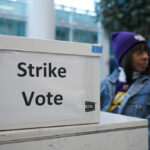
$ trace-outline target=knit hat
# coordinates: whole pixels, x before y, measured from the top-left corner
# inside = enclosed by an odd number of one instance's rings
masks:
[[[126,32],[123,31],[119,32],[113,32],[111,36],[112,38],[112,44],[114,55],[119,66],[119,63],[121,59],[124,55],[129,49],[130,48],[134,45],[140,42],[147,42],[144,37],[136,33],[132,32]]]

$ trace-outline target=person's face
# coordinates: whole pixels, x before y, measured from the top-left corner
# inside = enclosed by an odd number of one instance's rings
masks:
[[[133,69],[135,72],[141,72],[141,73],[145,71],[148,66],[149,61],[149,57],[147,52],[145,51],[136,51],[138,52],[134,52],[132,55]]]

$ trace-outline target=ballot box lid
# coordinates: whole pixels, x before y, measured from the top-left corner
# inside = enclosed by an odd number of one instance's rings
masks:
[[[38,52],[49,53],[75,55],[94,56],[101,56],[102,52],[102,44],[93,44],[85,43],[73,42],[63,41],[44,39],[36,39],[24,37],[10,36],[0,36],[0,49],[5,50],[25,51],[30,52]]]

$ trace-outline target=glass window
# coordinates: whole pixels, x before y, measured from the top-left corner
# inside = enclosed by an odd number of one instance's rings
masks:
[[[70,41],[69,40],[69,29],[64,27],[56,27],[56,37],[55,35],[56,40]]]
[[[24,21],[12,20],[10,19],[0,18],[0,34],[8,35],[21,36],[25,36],[25,32],[26,24]]]
[[[73,41],[77,42],[90,43],[97,43],[98,41],[97,33],[96,32],[88,31],[81,30],[75,29],[73,33]]]

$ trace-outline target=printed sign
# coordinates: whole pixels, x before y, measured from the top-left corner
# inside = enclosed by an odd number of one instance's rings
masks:
[[[44,122],[56,120],[63,120],[76,119],[84,117],[85,113],[85,77],[84,79],[85,71],[85,56],[71,56],[59,54],[38,53],[26,52],[9,51],[3,50],[5,51],[0,51],[0,113],[0,125],[8,123],[17,124],[15,123],[29,122]]]

